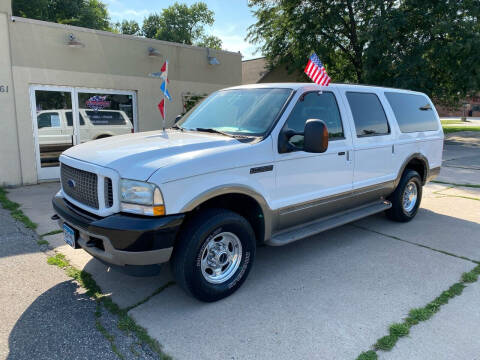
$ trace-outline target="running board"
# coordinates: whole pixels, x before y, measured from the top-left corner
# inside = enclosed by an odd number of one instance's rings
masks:
[[[273,235],[271,239],[265,243],[272,246],[280,246],[299,240],[303,239],[327,230],[355,221],[360,219],[389,209],[393,205],[388,201],[382,200],[359,207],[324,218],[293,227]]]

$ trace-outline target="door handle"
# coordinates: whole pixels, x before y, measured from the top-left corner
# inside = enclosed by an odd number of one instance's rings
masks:
[[[340,151],[342,152],[338,152],[339,157],[340,156],[344,156],[346,154],[345,151]]]

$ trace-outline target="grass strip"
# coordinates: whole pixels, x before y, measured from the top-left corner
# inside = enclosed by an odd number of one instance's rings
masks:
[[[50,243],[46,240],[42,239],[40,240],[38,240],[37,243],[39,245],[47,245]]]
[[[372,350],[371,350],[364,352],[360,354],[357,358],[357,360],[374,360],[378,359],[378,356],[376,352]]]
[[[38,225],[30,220],[23,212],[20,208],[20,204],[12,201],[7,198],[7,192],[4,188],[0,187],[0,205],[6,210],[10,211],[11,216],[16,220],[21,222],[28,228],[34,230],[36,229]]]
[[[378,355],[377,352],[381,350],[384,351],[390,351],[396,344],[400,338],[408,335],[411,327],[428,320],[441,309],[441,307],[449,302],[449,300],[457,296],[461,295],[467,284],[476,282],[480,274],[480,265],[477,265],[472,271],[463,273],[460,281],[454,284],[448,289],[444,291],[437,297],[423,307],[419,308],[415,308],[410,310],[407,317],[400,323],[396,323],[389,326],[389,334],[379,338],[373,346],[373,350],[361,353],[357,358],[357,360],[370,360],[377,359]]]
[[[101,323],[99,319],[97,317],[96,322],[96,327],[99,332],[109,341],[112,351],[122,360],[126,359],[125,358],[123,354],[119,351],[114,341],[114,336],[109,333]]]
[[[441,120],[441,124],[444,125],[455,125],[459,124],[458,125],[462,124],[465,125],[465,121],[459,120]]]
[[[119,320],[117,325],[119,329],[127,333],[133,333],[141,343],[149,346],[151,350],[157,353],[162,360],[172,360],[168,354],[164,353],[158,341],[149,336],[145,328],[138,325],[128,313],[129,308],[123,310],[107,296],[102,294],[100,288],[96,283],[91,274],[82,270],[78,270],[71,265],[63,254],[57,253],[55,255],[48,258],[47,261],[48,264],[57,266],[65,270],[66,274],[78,282],[80,286],[86,289],[86,294],[91,297],[113,314],[118,316]],[[156,294],[172,284],[168,284],[157,290]],[[96,315],[98,319],[100,312],[97,307]],[[113,347],[115,345],[112,341],[112,351],[116,352]],[[103,333],[101,329],[97,326],[98,330]]]
[[[444,134],[445,133],[449,133],[467,131],[476,131],[476,132],[480,131],[480,126],[442,126]]]
[[[63,230],[59,229],[55,230],[54,230],[41,235],[40,236],[42,237],[55,235],[63,232]]]

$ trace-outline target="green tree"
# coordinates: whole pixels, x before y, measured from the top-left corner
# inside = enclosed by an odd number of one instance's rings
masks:
[[[222,49],[222,40],[219,38],[215,36],[204,36],[198,41],[197,41],[195,45],[208,48],[215,49]]]
[[[140,27],[138,23],[134,20],[123,20],[120,24],[120,22],[115,23],[114,27],[116,31],[117,31],[122,34],[131,35],[140,35],[141,33]]]
[[[267,0],[250,0],[249,3],[258,21],[249,28],[248,39],[258,44],[261,50],[267,57],[271,66],[284,63],[291,71],[302,71],[309,55],[315,51],[326,65],[328,71],[335,82],[356,82],[407,88],[426,92],[444,104],[452,104],[462,97],[480,89],[480,62],[474,60],[480,57],[480,0],[441,1],[433,0],[281,0],[274,2]]]
[[[111,30],[107,8],[105,4],[98,0],[12,0],[12,7],[13,15],[35,19],[53,22],[101,30]]]
[[[365,74],[368,82],[389,86],[420,90],[432,95],[439,103],[452,106],[456,105],[467,96],[472,95],[480,90],[480,17],[480,0],[441,1],[429,0],[404,0],[397,6],[392,6],[384,17],[377,17],[372,25],[371,42],[365,52]]]
[[[195,3],[190,6],[176,2],[167,8],[163,9],[160,14],[154,13],[145,18],[142,28],[142,32],[145,37],[191,45],[197,45],[206,44],[218,48],[221,44],[221,40],[213,36],[206,36],[205,31],[205,26],[211,26],[214,22],[214,14],[203,1]]]

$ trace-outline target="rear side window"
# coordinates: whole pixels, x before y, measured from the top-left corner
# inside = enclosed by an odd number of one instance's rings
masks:
[[[390,133],[389,125],[383,108],[376,94],[372,93],[354,92],[347,92],[346,95],[352,112],[356,130],[357,137],[365,137],[370,136],[385,135]]]
[[[73,121],[72,112],[70,111],[66,112],[65,113],[67,121],[67,126],[73,126]],[[85,125],[85,122],[82,114],[80,113],[79,112],[80,125]]]
[[[431,131],[438,130],[438,124],[433,110],[427,98],[421,95],[390,92],[386,92],[385,95],[392,108],[398,123],[401,132],[405,133],[425,131]]]
[[[86,111],[86,114],[93,125],[125,125],[126,123],[124,118],[120,112],[110,111]]]

